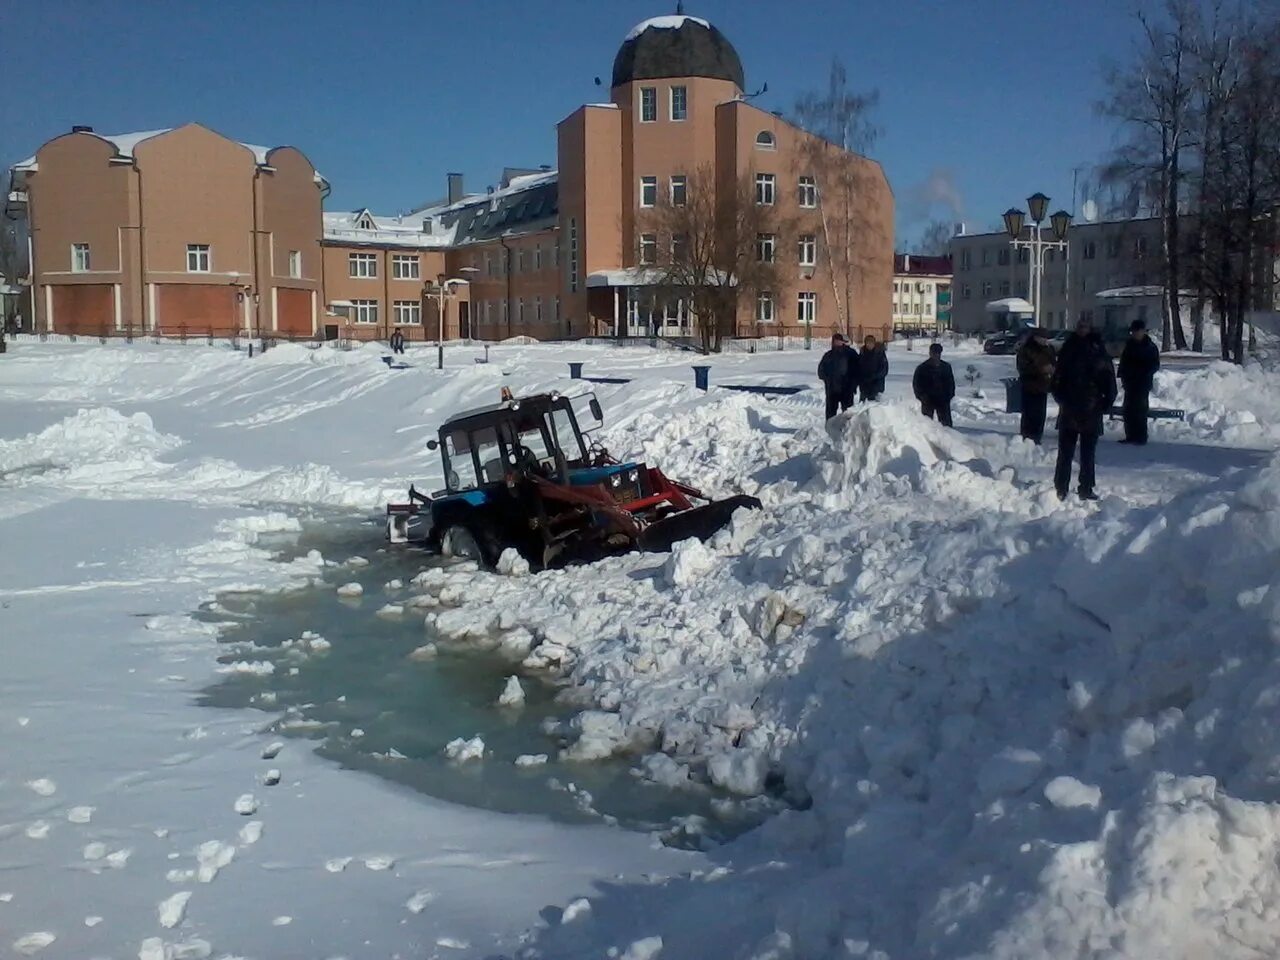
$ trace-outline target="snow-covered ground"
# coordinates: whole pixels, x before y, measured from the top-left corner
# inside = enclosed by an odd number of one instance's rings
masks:
[[[636,348],[499,345],[483,365],[472,347],[450,347],[442,375],[430,350],[409,350],[410,369],[388,370],[376,345],[345,352],[286,345],[251,359],[222,346],[20,342],[0,362],[0,952],[49,957],[800,957],[1254,957],[1280,954],[1280,670],[1277,666],[1280,402],[1275,373],[1193,362],[1161,375],[1154,403],[1187,409],[1186,423],[1157,422],[1149,447],[1100,447],[1101,504],[1058,503],[1049,482],[1053,452],[1020,442],[999,383],[1013,361],[948,347],[962,386],[954,432],[922,419],[907,398],[916,352],[894,344],[887,400],[823,424],[816,390],[776,399],[715,389],[717,383],[810,384],[819,353],[796,350],[711,358],[711,392],[693,390],[690,354]],[[399,592],[422,595],[432,633],[515,651],[528,678],[554,677],[579,711],[556,732],[577,762],[624,754],[644,777],[672,787],[709,783],[745,799],[766,792],[789,805],[758,830],[700,854],[670,849],[639,833],[460,808],[321,760],[296,739],[276,753],[261,714],[196,705],[219,666],[216,627],[189,614],[222,590],[287,588],[315,580],[333,556],[280,561],[272,547],[317,511],[373,514],[410,482],[440,487],[438,459],[425,448],[441,418],[512,390],[569,389],[566,360],[633,381],[595,387],[607,411],[606,445],[716,492],[753,492],[766,504],[707,543],[534,576],[447,569]],[[971,365],[985,398],[963,383]],[[476,752],[459,729],[458,758]]]

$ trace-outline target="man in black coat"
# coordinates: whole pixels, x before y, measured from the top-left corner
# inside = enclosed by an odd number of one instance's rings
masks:
[[[396,327],[390,339],[390,346],[394,354],[404,354],[405,350],[405,338],[400,327]]]
[[[888,372],[888,361],[883,345],[878,343],[874,336],[867,334],[858,364],[860,393],[862,401],[874,401],[883,393]]]
[[[1054,480],[1059,499],[1065,499],[1070,486],[1073,459],[1078,441],[1080,446],[1079,496],[1083,500],[1096,500],[1095,483],[1095,456],[1097,444],[1103,430],[1103,418],[1115,401],[1117,388],[1115,372],[1100,335],[1093,331],[1090,320],[1081,319],[1059,352],[1052,382],[1052,394],[1059,407],[1059,446]]]
[[[952,427],[950,404],[956,392],[954,375],[950,364],[941,359],[943,350],[941,343],[932,343],[929,349],[929,359],[919,364],[913,375],[913,393],[920,403],[922,414],[930,418],[936,416],[941,425]]]
[[[826,418],[830,419],[837,414],[837,410],[844,411],[851,407],[858,384],[859,354],[848,344],[844,335],[838,332],[832,335],[830,348],[821,358],[818,368],[818,376],[824,385],[826,397]]]
[[[1159,349],[1147,334],[1145,322],[1141,320],[1134,320],[1130,327],[1130,336],[1123,350],[1119,363],[1119,378],[1124,387],[1123,413],[1125,432],[1125,438],[1119,442],[1142,445],[1148,442],[1149,396],[1153,386],[1154,375],[1160,368]]]

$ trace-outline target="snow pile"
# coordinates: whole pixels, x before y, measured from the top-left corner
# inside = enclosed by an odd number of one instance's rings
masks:
[[[1152,406],[1184,409],[1187,413],[1187,423],[1206,439],[1233,444],[1280,443],[1280,373],[1273,364],[1252,363],[1242,366],[1216,360],[1205,369],[1186,371],[1169,364],[1157,375],[1152,396]]]
[[[90,478],[105,483],[125,481],[141,473],[154,472],[157,458],[183,444],[180,439],[157,431],[150,416],[143,412],[126,416],[115,409],[99,407],[80,410],[37,433],[14,440],[0,440],[0,474],[7,482],[22,481],[24,477],[44,483],[52,479],[48,474],[57,474],[56,479],[68,482]]]

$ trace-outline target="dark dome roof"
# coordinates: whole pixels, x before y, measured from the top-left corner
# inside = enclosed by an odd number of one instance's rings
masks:
[[[675,77],[701,77],[729,80],[742,89],[744,85],[744,72],[736,50],[716,27],[701,19],[682,15],[655,17],[637,25],[627,36],[615,57],[611,86],[616,87],[635,80]]]

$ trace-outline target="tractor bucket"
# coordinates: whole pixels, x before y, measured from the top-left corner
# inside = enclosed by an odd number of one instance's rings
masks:
[[[706,540],[728,524],[735,510],[739,508],[760,509],[762,505],[759,499],[751,496],[738,495],[677,513],[648,525],[640,534],[637,543],[640,549],[651,552],[669,551],[674,543],[691,538]]]

